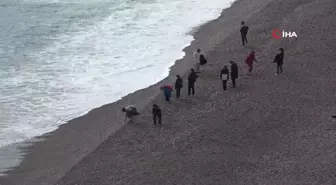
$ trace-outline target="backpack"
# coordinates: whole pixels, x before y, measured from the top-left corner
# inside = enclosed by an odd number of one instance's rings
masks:
[[[200,63],[201,65],[205,65],[207,62],[207,61],[202,53],[200,56]]]
[[[134,116],[141,114],[139,113],[134,105],[130,105],[126,107],[126,112],[127,110],[128,114],[132,114],[130,115]]]

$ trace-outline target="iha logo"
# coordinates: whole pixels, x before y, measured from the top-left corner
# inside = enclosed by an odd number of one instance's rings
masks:
[[[278,29],[274,29],[272,32],[272,36],[274,39],[289,38],[296,37],[296,38],[298,37],[296,33],[295,32],[287,31],[281,31]]]

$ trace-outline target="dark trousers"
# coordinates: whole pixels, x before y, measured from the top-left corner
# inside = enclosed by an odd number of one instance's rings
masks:
[[[157,122],[158,119],[160,126],[162,123],[162,115],[160,114],[154,114],[153,117],[153,121],[155,126]]]
[[[180,98],[180,96],[181,88],[176,88],[176,98]]]
[[[165,100],[169,102],[170,100],[171,94],[169,93],[164,92],[166,93],[164,93],[165,99]]]
[[[283,72],[282,68],[282,64],[277,64],[277,74],[282,73]]]
[[[236,87],[236,76],[231,75],[232,86],[235,87]]]
[[[252,72],[253,68],[253,64],[248,64],[249,69],[247,70],[250,72]]]
[[[222,80],[223,90],[226,91],[227,89],[227,80]]]
[[[165,100],[169,102],[170,100],[170,96],[169,95],[165,95]]]
[[[195,90],[194,86],[195,82],[190,82],[189,80],[188,85],[188,95],[190,95],[192,93],[193,96],[195,94]]]
[[[246,34],[241,34],[242,39],[242,43],[244,46],[247,42],[247,38]]]

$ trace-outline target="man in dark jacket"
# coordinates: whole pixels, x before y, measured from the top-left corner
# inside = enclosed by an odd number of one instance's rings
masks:
[[[181,77],[180,76],[180,75],[175,76],[177,77],[175,84],[176,93],[176,97],[177,99],[180,98],[180,93],[183,86],[183,81]]]
[[[236,63],[232,61],[230,61],[231,67],[231,72],[230,74],[232,82],[232,87],[235,88],[236,86],[236,80],[238,77],[238,67]]]
[[[194,87],[197,77],[198,79],[198,76],[193,68],[192,70],[191,68],[191,71],[188,76],[188,95],[189,97],[192,91],[192,95],[196,94],[195,93],[195,89]]]
[[[282,73],[283,72],[282,65],[283,67],[284,54],[284,50],[285,49],[281,48],[279,49],[279,53],[276,55],[274,61],[272,62],[277,64],[277,70],[276,74]]]
[[[241,27],[240,31],[242,39],[242,43],[244,47],[245,43],[247,44],[247,35],[249,27],[247,25],[246,27],[244,21],[241,22]]]
[[[162,124],[162,112],[158,105],[154,104],[153,105],[152,112],[154,125],[156,125],[157,120],[158,120],[160,125]]]

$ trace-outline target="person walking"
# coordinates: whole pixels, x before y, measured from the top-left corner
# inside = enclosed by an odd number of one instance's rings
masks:
[[[277,64],[277,67],[276,74],[282,73],[283,71],[283,67],[282,69],[284,57],[284,49],[282,48],[280,48],[278,54],[276,55],[274,61],[272,62]]]
[[[162,122],[162,111],[158,105],[154,104],[153,103],[152,112],[154,125],[156,125],[157,121],[158,121],[161,126]]]
[[[250,75],[253,69],[253,63],[254,61],[258,62],[257,61],[255,57],[255,53],[253,50],[246,59],[245,62],[248,66],[248,71]]]
[[[240,31],[242,40],[242,44],[244,47],[246,43],[247,45],[247,35],[249,28],[250,27],[246,26],[244,21],[241,22],[241,27]]]
[[[231,72],[230,74],[232,83],[232,87],[235,88],[236,86],[236,80],[238,77],[238,66],[235,62],[231,61],[230,60],[231,68]]]
[[[170,85],[165,85],[161,87],[161,89],[164,93],[165,99],[167,102],[170,102],[170,99],[172,91],[172,86]]]
[[[175,84],[176,95],[176,99],[179,99],[180,97],[180,93],[183,86],[183,80],[180,76],[180,75],[175,76],[177,77]]]
[[[193,68],[192,70],[191,68],[191,71],[188,76],[188,96],[190,96],[191,92],[193,96],[195,93],[195,86],[194,88],[196,80],[198,77],[198,76]]]
[[[226,91],[227,89],[227,82],[229,79],[229,71],[227,67],[228,66],[224,66],[225,67],[221,70],[220,77],[221,81],[222,79],[223,90]]]
[[[201,51],[202,50],[198,48],[196,51],[195,53],[194,51],[193,58],[195,59],[196,65],[196,72],[199,73],[200,72],[200,68],[201,64],[200,58],[202,54]]]

